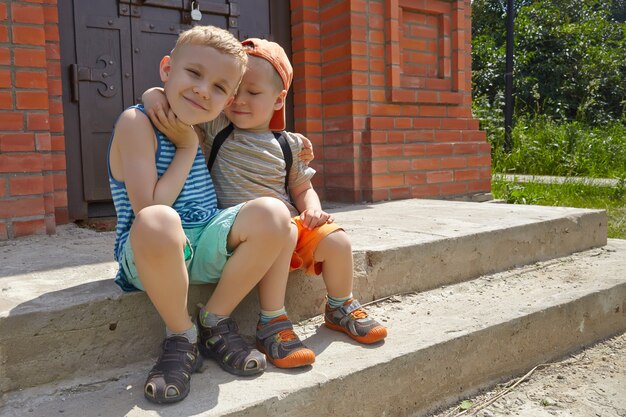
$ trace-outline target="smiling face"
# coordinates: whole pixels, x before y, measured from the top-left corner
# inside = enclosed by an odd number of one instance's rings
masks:
[[[285,103],[286,90],[282,89],[282,82],[270,63],[263,59],[251,56],[248,61],[248,65],[237,94],[231,105],[224,110],[225,114],[236,127],[255,132],[264,132],[269,131],[269,124],[275,111],[281,109]]]
[[[172,56],[167,56],[162,59],[160,66],[161,79],[164,84],[164,89],[169,105],[178,118],[185,123],[194,124],[205,122],[215,119],[224,108],[231,100],[240,79],[241,65],[233,56],[222,53],[212,47],[201,45],[188,44],[176,48]]]

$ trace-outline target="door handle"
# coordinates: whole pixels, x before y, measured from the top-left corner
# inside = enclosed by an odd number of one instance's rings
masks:
[[[71,102],[79,102],[78,76],[78,64],[72,64],[69,66],[70,78],[70,98]]]

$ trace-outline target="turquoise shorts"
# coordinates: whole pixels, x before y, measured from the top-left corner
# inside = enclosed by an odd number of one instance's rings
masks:
[[[228,235],[233,225],[237,215],[244,203],[236,206],[221,210],[206,225],[192,228],[184,228],[184,232],[187,238],[187,243],[184,248],[185,261],[189,277],[189,284],[197,284],[218,283],[223,269],[228,259],[233,254],[227,250]],[[136,269],[132,247],[128,238],[122,250],[121,267],[128,283],[140,290],[144,291]]]

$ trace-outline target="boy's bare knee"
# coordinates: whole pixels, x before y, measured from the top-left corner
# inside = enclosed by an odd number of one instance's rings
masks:
[[[250,211],[250,217],[253,221],[253,227],[286,235],[290,233],[291,227],[290,213],[284,203],[277,199],[269,197],[261,197],[248,203]]]
[[[344,249],[351,250],[351,243],[350,239],[348,235],[345,231],[341,230],[336,230],[324,238],[323,241],[325,241],[334,248],[339,249]]]
[[[184,240],[184,233],[179,215],[171,207],[162,205],[148,206],[137,213],[136,218],[131,229],[130,237],[134,252],[135,251],[144,249],[149,250],[169,250],[173,247],[180,247]]]
[[[336,256],[340,254],[352,256],[352,250],[350,238],[346,232],[342,230],[336,230],[328,235],[323,239],[320,242],[314,253],[314,257],[317,262],[322,262],[329,256]]]
[[[229,250],[233,250],[242,242],[253,239],[265,242],[267,244],[279,244],[284,247],[289,238],[291,220],[289,211],[283,202],[274,198],[266,197],[261,197],[246,203],[242,208],[237,217],[228,237],[228,246]]]

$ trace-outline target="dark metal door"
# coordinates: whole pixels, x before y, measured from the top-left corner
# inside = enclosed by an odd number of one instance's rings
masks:
[[[61,0],[59,4],[60,18],[62,65],[68,70],[64,85],[64,106],[68,184],[68,204],[70,219],[82,219],[104,215],[113,215],[106,165],[106,157],[113,124],[121,112],[127,107],[139,101],[142,93],[148,88],[161,85],[158,68],[161,58],[173,48],[179,32],[197,24],[206,24],[227,28],[240,39],[251,37],[275,38],[271,32],[281,33],[282,39],[274,39],[288,47],[290,40],[285,38],[289,27],[289,0],[283,0],[197,0]],[[192,6],[196,10],[193,15],[196,19],[201,13],[201,20],[192,20]],[[276,16],[282,16],[283,21],[277,23]]]
[[[109,188],[106,176],[97,173],[106,173],[106,152],[114,120],[120,114],[120,110],[132,104],[134,100],[132,92],[132,57],[128,48],[123,45],[130,40],[129,19],[117,14],[117,3],[104,1],[74,1],[75,25],[77,29],[76,44],[77,64],[70,64],[71,101],[78,103],[80,126],[80,152],[83,171],[82,181],[85,201],[96,201],[110,198]]]

